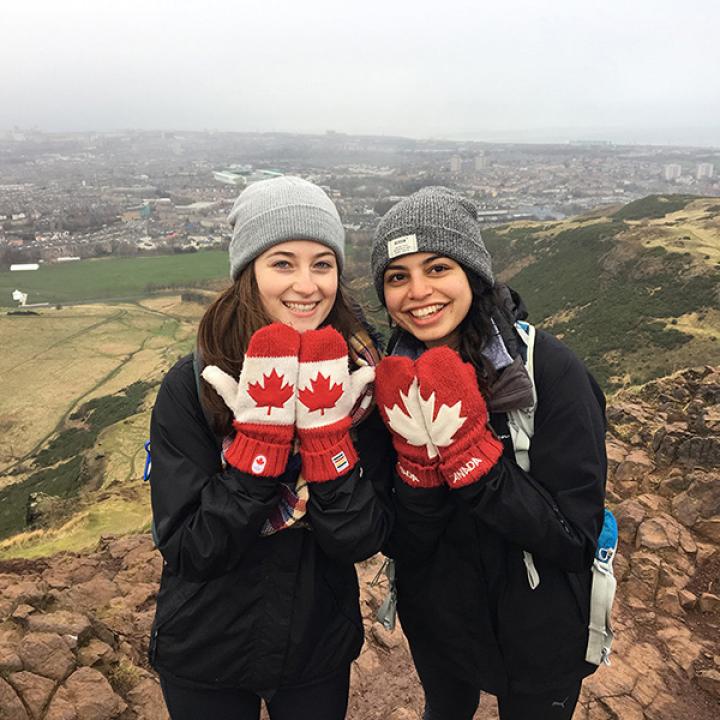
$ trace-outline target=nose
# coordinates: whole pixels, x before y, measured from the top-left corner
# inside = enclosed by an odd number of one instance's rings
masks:
[[[293,284],[293,290],[299,294],[304,295],[309,295],[315,292],[317,288],[317,285],[314,280],[310,271],[308,270],[301,270],[295,276]]]
[[[418,274],[416,275],[411,275],[408,287],[408,296],[412,299],[416,300],[425,298],[432,293],[432,287],[427,281],[423,274]]]

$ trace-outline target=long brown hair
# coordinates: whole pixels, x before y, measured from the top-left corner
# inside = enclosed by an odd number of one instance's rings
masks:
[[[273,321],[263,308],[254,271],[254,263],[250,263],[241,272],[233,284],[219,295],[205,312],[198,326],[197,347],[204,366],[216,365],[234,378],[239,377],[248,343],[254,332]],[[322,326],[332,325],[348,343],[351,336],[363,330],[362,312],[356,304],[349,300],[343,285],[339,282],[334,304]],[[200,400],[213,419],[213,431],[220,436],[229,433],[233,416],[221,398],[204,379],[201,384]]]

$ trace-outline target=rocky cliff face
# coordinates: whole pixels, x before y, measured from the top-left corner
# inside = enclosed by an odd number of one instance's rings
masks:
[[[694,369],[647,384],[639,392],[616,395],[608,412],[610,477],[608,503],[614,510],[619,523],[620,547],[615,569],[619,584],[619,606],[616,612],[618,639],[612,667],[602,669],[585,684],[589,717],[629,719],[716,718],[720,712],[720,548],[720,369],[707,367]]]
[[[87,555],[64,554],[37,561],[4,561],[0,568],[0,720],[96,720],[116,718],[160,719],[165,717],[159,685],[144,661],[162,561],[147,535],[104,539],[95,552]]]
[[[715,720],[720,714],[720,433],[720,369],[699,368],[648,384],[641,391],[617,395],[608,413],[610,473],[608,504],[615,510],[620,526],[620,553],[614,564],[619,582],[615,615],[616,639],[611,667],[604,667],[587,680],[575,718],[585,720]],[[0,564],[0,720],[153,720],[167,718],[157,680],[144,661],[161,563],[148,535],[104,538],[93,554],[62,554],[38,561],[6,561]],[[349,719],[419,720],[423,702],[405,641],[399,629],[389,633],[372,619],[385,590],[370,583],[380,567],[380,557],[359,565],[367,641],[359,660],[354,664]],[[497,717],[493,699],[484,699],[476,718],[486,720]]]

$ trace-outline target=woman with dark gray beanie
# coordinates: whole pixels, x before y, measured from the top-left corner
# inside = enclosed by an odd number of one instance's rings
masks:
[[[566,720],[572,716],[583,678],[595,669],[595,651],[589,644],[590,573],[602,524],[606,468],[604,396],[580,360],[554,337],[525,323],[526,312],[518,296],[494,279],[490,255],[483,243],[475,205],[450,189],[431,186],[398,202],[381,220],[372,245],[372,272],[377,292],[395,327],[386,358],[376,372],[376,399],[396,451],[394,498],[396,517],[388,552],[395,558],[398,611],[425,694],[425,720],[472,720],[483,691],[496,695],[501,720]]]
[[[341,720],[347,711],[350,663],[359,653],[363,640],[355,563],[379,551],[390,531],[388,488],[392,483],[386,458],[378,450],[377,438],[386,433],[372,402],[372,381],[379,352],[361,317],[345,298],[340,281],[344,257],[344,231],[337,210],[322,189],[300,178],[283,177],[253,184],[239,196],[229,217],[234,230],[229,250],[232,285],[215,300],[200,322],[195,355],[181,359],[167,374],[158,394],[151,421],[152,468],[151,489],[156,543],[165,560],[149,650],[172,720],[258,720],[263,700],[272,720]]]

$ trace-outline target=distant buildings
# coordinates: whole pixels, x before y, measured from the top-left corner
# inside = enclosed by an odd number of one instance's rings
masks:
[[[345,135],[338,133],[310,136],[264,133],[176,133],[142,132],[49,134],[27,131],[24,139],[0,135],[0,260],[4,269],[15,263],[53,262],[59,258],[136,254],[140,252],[173,252],[226,245],[231,238],[226,216],[239,192],[248,184],[286,173],[308,178],[325,188],[337,204],[347,229],[356,231],[355,243],[366,244],[365,236],[394,201],[428,184],[448,185],[474,199],[481,206],[481,219],[486,225],[526,217],[556,219],[605,205],[614,205],[651,194],[690,192],[720,197],[720,173],[713,173],[719,157],[714,149],[574,144],[531,146]]]
[[[128,222],[138,220],[147,220],[151,214],[151,209],[149,203],[144,202],[141,204],[133,206],[123,211],[120,216],[123,222]]]
[[[699,180],[705,178],[712,178],[714,174],[714,164],[706,162],[701,162],[703,163],[698,163],[696,170],[696,178]]]
[[[489,165],[488,158],[483,154],[476,156],[474,160],[474,167],[476,172],[478,172],[487,169]]]
[[[217,171],[213,172],[213,175],[216,180],[222,183],[235,186],[244,186],[246,183],[245,177],[241,174],[227,170]]]
[[[259,169],[254,171],[250,165],[235,165],[230,168],[220,171],[213,171],[213,176],[216,180],[225,184],[241,187],[251,184],[258,181],[280,176],[285,173],[274,170],[267,170]]]
[[[680,177],[682,173],[682,169],[680,165],[676,163],[672,163],[664,165],[664,177],[666,181],[671,181],[676,179]]]
[[[450,173],[454,175],[467,174],[472,174],[472,172],[480,172],[488,169],[490,165],[489,161],[484,152],[481,152],[473,157],[467,158],[457,154],[450,157]]]

